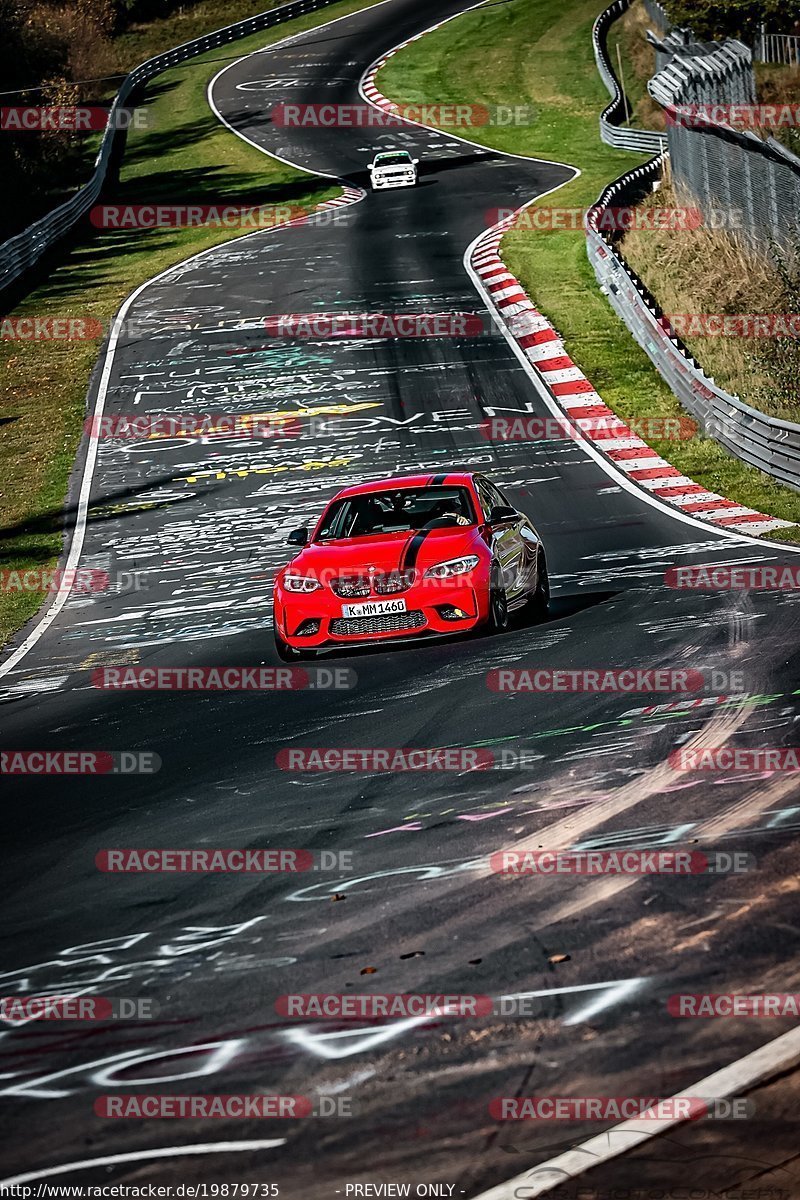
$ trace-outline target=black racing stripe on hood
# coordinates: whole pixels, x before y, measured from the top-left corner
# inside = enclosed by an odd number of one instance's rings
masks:
[[[399,568],[401,572],[410,571],[415,568],[420,548],[431,530],[421,530],[414,533],[411,539],[406,542],[402,553]]]
[[[404,547],[399,566],[399,571],[409,571],[415,568],[419,551],[430,530],[420,530],[414,534]],[[430,482],[427,486],[431,486],[443,484],[447,477],[447,473],[432,476]]]

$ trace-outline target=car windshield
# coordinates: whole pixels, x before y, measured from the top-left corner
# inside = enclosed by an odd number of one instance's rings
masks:
[[[434,486],[414,488],[400,488],[357,495],[334,501],[324,515],[316,541],[352,538],[381,534],[473,525],[475,521],[474,509],[467,487]]]
[[[410,161],[410,155],[406,152],[395,152],[377,155],[375,160],[376,164],[381,166],[400,165],[408,165]]]

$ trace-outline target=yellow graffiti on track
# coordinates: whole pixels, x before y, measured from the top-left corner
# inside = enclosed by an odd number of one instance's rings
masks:
[[[211,480],[223,480],[231,478],[242,478],[252,475],[271,475],[291,471],[311,471],[345,467],[354,461],[355,456],[322,460],[308,460],[304,462],[263,467],[236,468],[229,471],[222,470],[218,471],[212,470],[195,472],[191,475],[184,477],[182,481],[188,484]]]

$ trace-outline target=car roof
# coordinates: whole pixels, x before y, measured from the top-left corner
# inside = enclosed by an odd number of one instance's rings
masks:
[[[376,160],[385,157],[399,155],[404,155],[410,158],[410,153],[404,149],[398,149],[382,152],[378,152],[374,155]]]
[[[399,476],[363,482],[346,488],[337,493],[333,500],[363,494],[382,492],[396,488],[407,487],[422,487],[438,485],[455,486],[470,486],[474,479],[474,473],[458,472],[445,472],[433,474],[429,473],[403,476]]]

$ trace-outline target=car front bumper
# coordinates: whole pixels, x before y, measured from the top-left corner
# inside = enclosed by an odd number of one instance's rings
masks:
[[[389,176],[370,175],[372,190],[380,190],[389,188],[412,187],[416,185],[417,177],[415,173],[408,172],[403,174],[397,174]]]
[[[311,649],[337,645],[353,645],[468,632],[483,623],[488,618],[488,590],[477,588],[470,583],[454,583],[447,586],[421,585],[399,596],[369,597],[373,600],[401,598],[406,602],[406,612],[347,619],[342,616],[343,605],[360,601],[342,599],[326,588],[308,595],[289,593],[279,587],[275,594],[274,619],[277,632],[288,645],[298,649]]]

